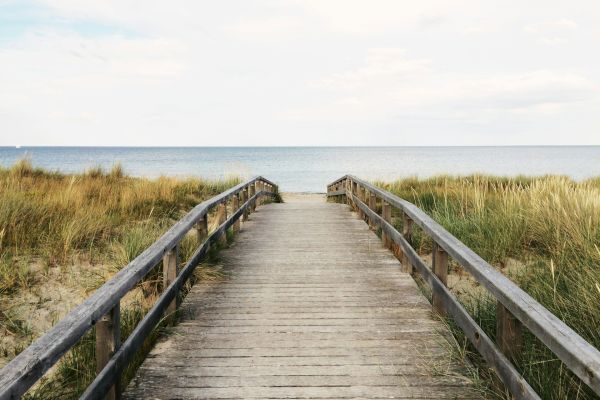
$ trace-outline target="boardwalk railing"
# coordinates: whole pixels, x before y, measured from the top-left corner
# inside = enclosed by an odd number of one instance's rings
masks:
[[[0,371],[0,400],[19,398],[34,384],[69,350],[80,340],[85,333],[95,326],[96,330],[96,360],[98,374],[81,398],[85,399],[118,398],[120,394],[119,381],[122,373],[144,341],[164,316],[176,311],[176,297],[193,271],[207,253],[212,243],[226,241],[226,232],[231,226],[234,232],[240,229],[239,219],[245,220],[264,196],[273,196],[277,191],[277,186],[265,178],[257,177],[238,185],[198,205],[169,229],[165,234],[66,316],[56,325],[17,356]],[[162,259],[164,290],[153,306],[124,342],[120,345],[120,300],[151,271]],[[177,270],[178,244],[193,227],[197,229],[201,237],[201,244],[181,270]],[[218,228],[208,233],[208,216],[210,211],[217,206]],[[227,204],[230,200],[233,213],[227,218]]]
[[[600,395],[600,352],[544,307],[447,231],[415,205],[354,176],[347,175],[327,185],[327,196],[345,199],[371,226],[381,228],[384,245],[393,250],[401,261],[403,269],[407,272],[417,271],[432,290],[432,304],[434,311],[443,316],[451,317],[486,361],[492,367],[515,398],[539,399],[538,395],[517,371],[511,361],[517,359],[522,347],[522,326],[524,326],[543,343],[576,375],[596,393]],[[448,261],[449,255],[466,270],[497,299],[497,333],[496,343],[491,340],[460,303],[447,287]],[[432,267],[428,267],[410,243],[413,223],[418,225],[433,241]],[[392,223],[391,207],[398,209],[403,218],[402,233],[398,232]],[[377,211],[380,202],[381,216]]]

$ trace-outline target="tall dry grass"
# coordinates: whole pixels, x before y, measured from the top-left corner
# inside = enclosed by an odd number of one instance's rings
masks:
[[[563,176],[523,177],[508,178],[475,175],[464,177],[440,176],[422,180],[412,178],[378,185],[416,204],[477,253],[511,277],[515,282],[596,347],[600,347],[600,178],[577,182]],[[518,366],[532,386],[546,399],[579,399],[596,398],[589,389],[570,373],[566,367],[531,334],[525,336],[525,353]],[[491,337],[495,337],[495,301],[477,290],[471,298],[460,298]],[[431,242],[418,231],[413,244],[424,254],[430,250]],[[521,266],[515,269],[505,268],[510,264],[516,264]]]
[[[209,181],[198,179],[187,179],[161,178],[154,180],[127,177],[120,166],[115,166],[111,171],[105,172],[100,168],[94,168],[81,175],[65,175],[33,168],[28,160],[22,160],[10,168],[0,168],[0,254],[0,293],[6,293],[28,285],[32,277],[25,267],[33,257],[47,266],[59,266],[84,260],[93,263],[113,263],[122,266],[152,242],[167,225],[178,219],[196,204],[225,190],[238,182],[235,178],[225,181]]]
[[[3,306],[0,310],[0,332],[21,337],[22,344],[15,348],[0,350],[5,359],[14,356],[35,338],[26,317],[16,315],[8,300],[33,289],[47,278],[49,268],[61,268],[65,277],[75,268],[85,268],[93,264],[109,271],[91,287],[81,287],[85,291],[92,290],[103,283],[103,279],[126,265],[157,239],[165,230],[197,204],[226,190],[240,182],[236,177],[221,181],[209,181],[201,179],[179,179],[162,177],[154,180],[128,177],[119,164],[108,171],[95,167],[82,174],[63,174],[35,168],[25,158],[9,168],[0,168],[0,294]],[[95,376],[94,335],[91,331],[64,357],[50,377],[44,379],[28,394],[27,398],[76,398]],[[137,290],[122,305],[121,329],[124,340],[144,315],[162,284],[159,269],[155,268]],[[192,233],[183,238],[181,249],[182,261],[190,256],[199,243],[196,235]],[[125,375],[130,378],[136,366],[143,358],[142,354]],[[151,338],[141,352],[145,352],[152,342]]]

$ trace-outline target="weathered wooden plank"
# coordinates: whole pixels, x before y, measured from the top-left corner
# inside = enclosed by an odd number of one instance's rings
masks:
[[[401,363],[405,359],[416,355],[407,355],[407,349],[415,349],[414,345],[410,343],[396,343],[387,346],[367,347],[356,348],[345,345],[335,344],[334,346],[302,347],[295,345],[291,347],[246,347],[220,348],[192,347],[180,342],[176,343],[164,342],[157,345],[157,351],[149,356],[148,360],[154,358],[167,359],[182,352],[195,357],[226,358],[243,357],[247,358],[266,357],[322,357],[326,355],[337,357],[341,356],[350,357],[364,356],[383,357],[394,357],[397,363]],[[426,357],[447,355],[447,347],[420,347],[417,357]]]
[[[156,399],[164,398],[175,399],[287,399],[309,398],[313,399],[320,398],[365,398],[430,399],[468,399],[479,398],[478,394],[473,391],[466,391],[464,387],[438,386],[429,387],[417,386],[348,386],[299,387],[292,381],[288,387],[281,387],[241,386],[235,387],[217,388],[190,386],[171,388],[169,396],[157,396],[156,393],[161,393],[162,384],[156,383],[140,393],[140,397]]]
[[[236,219],[240,217],[245,209],[249,208],[256,196],[253,196],[239,209],[217,229],[210,234],[207,239],[196,251],[188,261],[176,279],[169,285],[146,315],[138,324],[122,345],[82,395],[81,400],[100,399],[109,389],[116,377],[120,376],[123,371],[149,334],[159,321],[168,305],[174,299],[196,267],[208,250],[211,243],[216,242],[220,237],[233,223]]]
[[[382,375],[363,376],[331,375],[324,376],[316,375],[310,375],[290,377],[283,375],[257,376],[238,376],[234,377],[226,376],[215,377],[207,376],[203,378],[202,385],[208,388],[214,387],[231,388],[243,386],[252,387],[284,387],[292,385],[313,387],[340,386],[389,386],[404,387],[411,386],[438,387],[459,386],[468,384],[462,376],[441,376],[433,377],[421,374],[414,374],[414,376]],[[177,387],[187,387],[190,377],[184,374],[174,377],[169,370],[155,370],[145,371],[146,375],[156,381],[164,379],[167,374]]]
[[[126,398],[206,398],[233,397],[237,398],[351,396],[366,398],[414,396],[426,398],[472,397],[471,383],[449,359],[445,342],[446,327],[432,316],[430,306],[409,275],[401,273],[398,263],[365,224],[355,220],[342,204],[329,203],[319,200],[266,205],[249,221],[232,246],[220,253],[220,263],[227,278],[217,283],[203,283],[195,285],[182,306],[183,321],[175,328],[172,337],[168,337],[153,350],[126,393]],[[437,367],[451,372],[452,378],[431,374]],[[364,384],[370,391],[360,389]]]

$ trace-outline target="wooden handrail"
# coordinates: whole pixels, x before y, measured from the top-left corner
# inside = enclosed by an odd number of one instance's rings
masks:
[[[204,256],[211,243],[219,239],[234,222],[249,211],[261,196],[273,195],[276,191],[277,185],[266,179],[259,176],[242,183],[214,197],[199,204],[176,223],[161,237],[48,331],[18,355],[0,371],[0,400],[19,398],[51,367],[70,349],[78,342],[81,337],[106,315],[119,306],[121,299],[170,251],[177,246],[183,237],[200,221],[206,221],[205,217],[212,208],[226,202],[229,198],[250,188],[253,193],[233,214],[208,236],[184,267],[180,274],[172,281],[155,304],[122,346],[114,348],[110,358],[100,372],[93,384],[96,389],[93,393],[86,392],[87,398],[102,398],[115,383],[131,356],[139,347],[148,334],[160,320],[164,311],[171,303],[193,270]],[[266,189],[254,192],[255,186],[266,184]]]
[[[434,243],[462,266],[483,286],[496,298],[499,304],[499,314],[514,318],[524,325],[543,343],[564,362],[566,366],[596,393],[600,395],[600,351],[593,346],[514,283],[460,241],[415,205],[393,194],[352,175],[347,175],[328,185],[328,196],[345,196],[352,204],[385,232],[388,237],[401,248],[408,262],[415,267],[432,288],[435,296],[445,307],[445,311],[452,316],[487,362],[494,367],[498,374],[512,394],[519,398],[539,398],[519,374],[506,356],[510,354],[503,347],[504,355],[475,322],[434,272],[424,264],[419,256],[402,234],[373,210],[355,194],[361,188],[365,188],[381,200],[402,211],[409,220],[417,224],[433,239]],[[499,331],[502,342],[504,332]],[[506,325],[500,324],[499,329]]]

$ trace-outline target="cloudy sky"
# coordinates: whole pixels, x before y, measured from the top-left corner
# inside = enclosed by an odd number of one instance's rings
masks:
[[[62,0],[24,1],[0,0],[0,145],[487,145],[510,144],[600,144],[600,2],[596,0],[504,0],[408,0],[280,0],[204,1]]]

